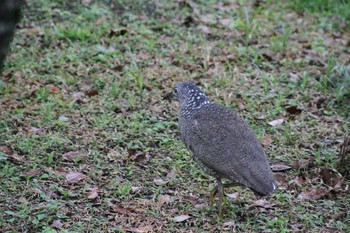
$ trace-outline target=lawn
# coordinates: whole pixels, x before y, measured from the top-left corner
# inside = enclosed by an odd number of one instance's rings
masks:
[[[260,232],[350,232],[349,158],[350,148],[350,3],[339,0],[245,1],[95,0],[70,1],[58,0],[27,0],[23,18],[19,24],[0,79],[0,232]],[[209,193],[215,184],[215,179],[205,174],[191,158],[190,154],[181,141],[177,123],[178,104],[165,101],[161,98],[180,81],[193,81],[215,102],[233,110],[242,116],[255,131],[269,159],[279,188],[270,197],[260,198],[247,189],[238,186],[227,189],[222,222],[217,217],[217,205],[209,206]]]

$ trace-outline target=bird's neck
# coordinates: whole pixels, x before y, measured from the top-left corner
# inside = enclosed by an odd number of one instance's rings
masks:
[[[194,97],[189,98],[185,101],[184,102],[181,107],[181,114],[185,116],[189,116],[192,112],[198,110],[207,105],[211,103],[206,95],[199,95]]]

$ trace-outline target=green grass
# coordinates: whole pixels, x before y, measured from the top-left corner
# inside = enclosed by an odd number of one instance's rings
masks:
[[[92,1],[88,3],[46,0],[36,1],[30,0],[25,10],[25,15],[16,33],[0,82],[0,232],[212,232],[291,232],[350,231],[348,180],[338,174],[339,148],[345,134],[349,132],[350,113],[349,62],[347,41],[349,37],[349,15],[346,1],[264,1],[258,6],[249,5],[243,1],[194,1],[189,3],[173,1]],[[223,223],[217,223],[217,206],[209,207],[209,192],[214,186],[215,179],[206,175],[191,158],[189,153],[181,141],[176,120],[177,105],[161,99],[178,81],[194,81],[207,93],[210,99],[232,109],[242,115],[261,139],[270,135],[272,142],[264,147],[271,163],[291,165],[292,169],[275,173],[280,188],[265,200],[273,206],[269,208],[253,206],[257,199],[249,190],[236,187],[228,189],[225,193],[239,192],[238,199],[226,198]],[[303,199],[298,198],[303,192],[307,194],[319,188],[326,188],[327,193],[319,198]],[[284,118],[284,122],[278,128],[267,125],[271,121]],[[190,215],[189,219],[179,223],[173,220],[178,215]],[[89,198],[89,191],[97,189],[97,198]],[[78,157],[67,158],[68,152],[78,152]],[[301,111],[295,114],[288,109],[293,105]],[[76,174],[76,178],[69,181],[66,174]],[[168,199],[163,204],[159,200],[167,195]]]

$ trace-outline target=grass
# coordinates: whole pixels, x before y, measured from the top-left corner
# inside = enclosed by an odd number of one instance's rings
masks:
[[[349,15],[342,1],[333,1],[329,4],[324,1],[263,1],[259,6],[240,1],[195,1],[191,2],[161,1],[93,1],[89,3],[43,0],[28,2],[0,80],[0,232],[210,232],[214,231],[257,232],[291,232],[350,231],[348,179],[338,173],[339,152],[344,136],[349,132],[350,104],[348,38]],[[238,193],[238,198],[226,197],[223,222],[218,224],[215,207],[208,206],[209,190],[213,188],[215,179],[206,175],[191,158],[189,153],[181,141],[176,120],[177,105],[164,102],[162,98],[178,81],[192,80],[200,86],[212,100],[236,111],[246,119],[261,140],[271,137],[264,147],[272,165],[288,165],[292,169],[274,172],[279,188],[261,207],[249,189],[229,188],[227,194]],[[279,127],[273,127],[269,123],[278,119],[285,120]],[[189,215],[188,220],[176,221],[175,216]]]

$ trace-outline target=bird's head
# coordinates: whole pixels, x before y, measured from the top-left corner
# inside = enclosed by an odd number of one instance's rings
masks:
[[[192,108],[197,108],[205,104],[209,103],[208,97],[204,94],[202,90],[192,82],[179,82],[181,83],[177,83],[173,91],[164,96],[164,99],[172,100],[173,99],[179,102],[181,106],[191,107]]]

